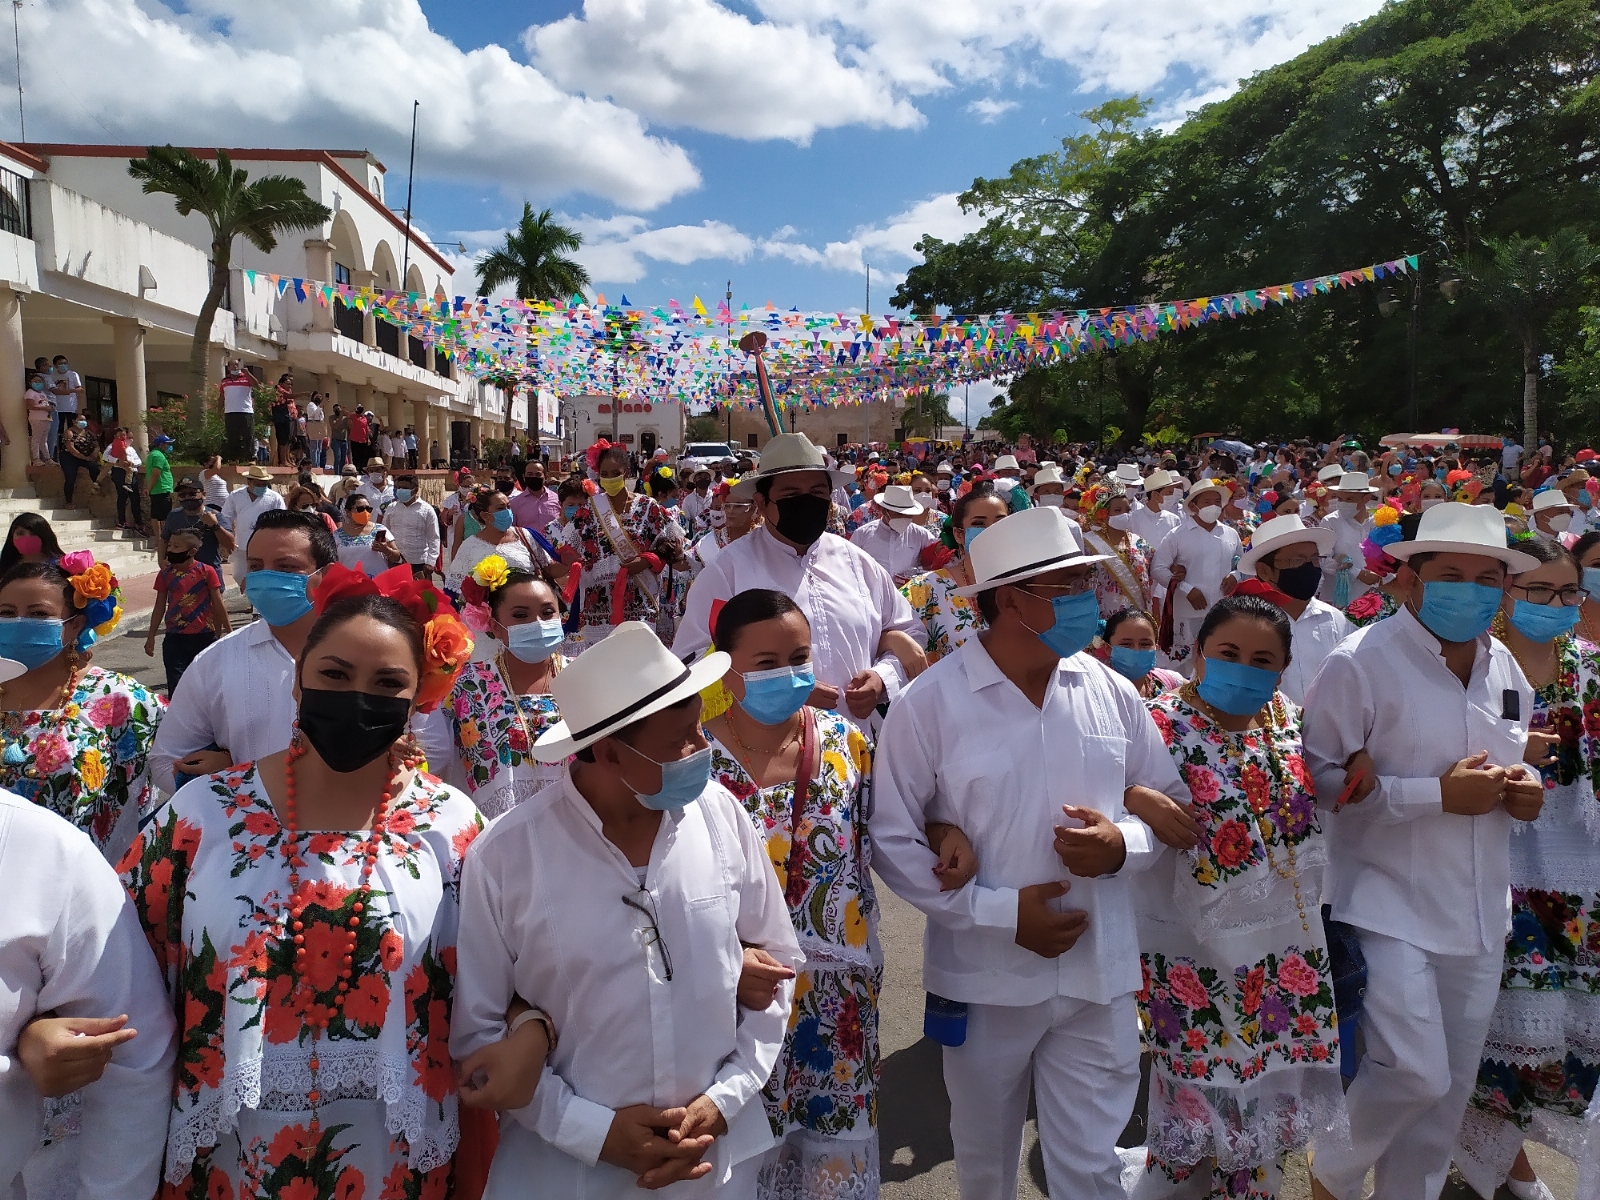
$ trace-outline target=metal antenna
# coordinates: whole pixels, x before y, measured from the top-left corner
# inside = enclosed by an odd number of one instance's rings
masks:
[[[20,140],[26,143],[25,119],[23,101],[23,85],[21,71],[19,14],[24,0],[13,0],[13,17],[15,54],[20,134]]]
[[[412,217],[412,192],[414,173],[417,122],[420,100],[414,100],[409,164],[408,169],[408,184],[405,214],[405,240],[401,286],[400,290],[408,292],[409,288],[406,279],[409,267],[410,234]]]

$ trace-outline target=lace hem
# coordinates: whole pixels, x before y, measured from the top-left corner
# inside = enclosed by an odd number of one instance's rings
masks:
[[[1579,1049],[1586,1060],[1600,1057],[1600,996],[1564,989],[1503,988],[1498,997],[1481,1058],[1530,1068],[1564,1059],[1569,1048]]]
[[[866,946],[860,948],[843,946],[803,934],[797,935],[798,944],[805,957],[805,967],[809,970],[817,970],[857,968],[876,970],[883,966],[883,956],[874,931]]]
[[[881,1176],[877,1135],[862,1139],[844,1139],[815,1134],[809,1131],[795,1131],[769,1152],[761,1165],[756,1184],[756,1200],[875,1200],[879,1192]]]
[[[1221,892],[1196,886],[1191,875],[1180,869],[1173,892],[1177,912],[1194,914],[1186,921],[1201,942],[1214,935],[1246,933],[1284,923],[1296,915],[1296,880],[1283,878],[1263,864],[1255,877],[1238,883]],[[1313,835],[1296,847],[1296,875],[1302,900],[1310,907],[1321,893],[1323,873],[1327,864],[1326,839]]]
[[[1314,1138],[1326,1146],[1329,1138],[1348,1141],[1349,1121],[1338,1069],[1333,1065],[1284,1069],[1238,1088],[1174,1080],[1160,1073],[1152,1073],[1147,1144],[1150,1150],[1169,1164],[1187,1167],[1213,1156],[1224,1173],[1277,1162],[1280,1155],[1303,1148]]]
[[[1455,1164],[1468,1184],[1481,1196],[1492,1196],[1504,1181],[1525,1140],[1533,1140],[1549,1147],[1581,1164],[1586,1158],[1588,1120],[1556,1114],[1542,1109],[1535,1110],[1527,1130],[1496,1115],[1469,1105],[1463,1118],[1453,1156]],[[1578,1196],[1593,1196],[1596,1192],[1579,1187]]]
[[[376,1043],[330,1043],[324,1040],[315,1043],[318,1059],[317,1090],[329,1099],[367,1098],[384,1103],[386,1132],[406,1142],[409,1167],[426,1173],[443,1165],[452,1157],[460,1137],[455,1096],[442,1102],[443,1117],[429,1119],[434,1104],[419,1087],[408,1084],[413,1072],[409,1059],[385,1056]],[[228,1063],[221,1088],[204,1090],[195,1106],[172,1112],[167,1141],[167,1181],[177,1185],[187,1174],[198,1152],[216,1146],[223,1135],[235,1129],[237,1113],[243,1108],[260,1111],[309,1112],[312,1081],[308,1050],[293,1046],[280,1050],[268,1046],[261,1055],[238,1065]]]

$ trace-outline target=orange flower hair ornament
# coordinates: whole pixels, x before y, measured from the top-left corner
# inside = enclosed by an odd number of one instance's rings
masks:
[[[473,636],[459,617],[446,595],[431,583],[413,578],[410,566],[400,565],[373,576],[337,563],[327,568],[311,599],[319,616],[333,601],[354,596],[381,595],[398,602],[423,629],[424,662],[416,700],[419,711],[431,711],[448,695],[474,648]]]
[[[85,613],[85,625],[77,640],[76,649],[82,651],[89,649],[97,639],[112,632],[120,621],[122,615],[120,585],[108,566],[95,560],[91,551],[79,551],[62,556],[57,565],[67,575],[74,594],[74,605]]]

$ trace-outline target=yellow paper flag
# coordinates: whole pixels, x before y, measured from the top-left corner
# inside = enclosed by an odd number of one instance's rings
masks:
[[[707,316],[707,311],[697,294],[694,298],[692,307],[694,312],[698,315],[703,316]]]

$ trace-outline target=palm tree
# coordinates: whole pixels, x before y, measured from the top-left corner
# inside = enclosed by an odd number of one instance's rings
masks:
[[[517,227],[508,231],[503,244],[479,260],[476,269],[479,281],[479,296],[485,296],[505,285],[513,285],[518,298],[530,300],[565,300],[589,284],[590,276],[580,263],[564,255],[581,248],[583,235],[556,222],[549,208],[536,214],[526,201]],[[512,401],[508,392],[505,414],[505,436],[508,441],[512,435]],[[530,418],[536,401],[529,396]]]
[[[1538,448],[1538,382],[1541,365],[1541,337],[1548,320],[1577,299],[1587,274],[1600,260],[1600,248],[1574,229],[1562,228],[1546,241],[1522,236],[1484,242],[1484,252],[1472,265],[1472,275],[1484,289],[1486,302],[1501,314],[1510,330],[1522,344],[1524,377],[1523,406],[1524,444],[1533,455]]]
[[[190,356],[191,389],[186,411],[192,429],[200,429],[208,392],[209,342],[213,319],[229,283],[233,239],[241,235],[264,254],[276,249],[278,233],[318,228],[333,217],[330,209],[307,196],[303,181],[283,175],[264,176],[248,183],[248,172],[233,167],[227,154],[219,148],[214,165],[188,149],[171,146],[149,146],[146,158],[129,160],[129,175],[141,181],[145,194],[171,194],[179,215],[199,214],[207,220],[211,231],[211,276],[209,290],[197,316]]]

